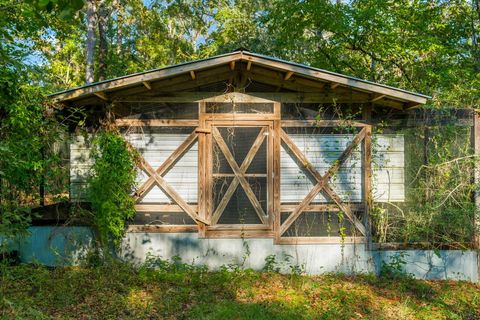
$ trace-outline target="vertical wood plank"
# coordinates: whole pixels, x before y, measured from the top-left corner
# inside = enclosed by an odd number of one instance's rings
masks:
[[[474,195],[474,200],[476,209],[473,222],[475,228],[473,241],[473,245],[475,249],[480,249],[480,236],[479,232],[480,226],[480,219],[478,219],[479,212],[480,208],[480,193],[477,189]],[[473,111],[472,141],[474,154],[478,157],[480,154],[480,115],[475,111]],[[475,161],[474,175],[473,179],[475,184],[478,185],[480,182],[480,165]],[[478,265],[479,272],[480,274],[480,261],[477,261]],[[476,260],[480,260],[480,256],[478,256]],[[479,160],[475,157],[476,161]]]
[[[206,134],[199,134],[198,139],[198,212],[199,216],[207,220],[211,219],[207,216],[206,200],[206,138]],[[204,116],[205,108],[205,102],[199,102],[199,129],[206,129]],[[205,224],[198,224],[199,237],[204,239],[206,232],[206,228]]]
[[[274,203],[273,199],[274,195],[273,176],[274,175],[273,168],[274,170],[273,153],[274,148],[273,143],[273,125],[268,125],[268,139],[266,139],[267,147],[267,191],[268,189],[267,198],[267,208],[268,224],[271,228],[273,225],[274,207]]]
[[[274,242],[278,243],[280,239],[281,212],[280,185],[281,181],[280,170],[280,161],[281,139],[281,103],[275,101],[274,106],[274,110],[275,118],[279,120],[273,120],[273,133],[272,137],[273,141],[273,156],[272,154],[273,162],[273,210],[272,217],[274,225],[273,227],[274,233]]]
[[[213,147],[212,134],[207,134],[205,140],[205,200],[205,208],[208,219],[212,219],[213,207]],[[207,129],[211,132],[212,126],[211,121],[206,121],[205,124]],[[205,113],[205,106],[203,111]]]
[[[40,183],[39,188],[40,202],[40,206],[45,206],[45,179],[46,173],[44,170],[41,175]],[[45,160],[45,148],[43,145],[40,150],[41,154],[42,160]]]
[[[362,196],[364,207],[364,214],[363,221],[366,231],[367,245],[367,249],[372,249],[372,232],[371,209],[373,205],[372,186],[372,124],[372,104],[366,104],[362,110],[362,117],[367,125],[365,135],[362,146],[362,178],[363,182],[362,189]]]
[[[362,157],[363,159],[362,164],[363,186],[363,190],[364,214],[364,224],[366,228],[367,245],[369,249],[371,248],[372,240],[371,214],[370,213],[373,205],[372,196],[372,144],[371,142],[372,130],[371,126],[366,127],[366,132],[364,140],[362,146]]]

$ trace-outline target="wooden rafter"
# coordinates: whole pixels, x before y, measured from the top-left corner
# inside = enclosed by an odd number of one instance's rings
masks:
[[[100,92],[94,92],[93,94],[99,98],[105,101],[109,101],[108,97],[104,92],[98,91]]]
[[[294,73],[293,71],[290,71],[286,73],[283,80],[286,81],[290,79]]]
[[[287,103],[343,103],[366,103],[371,101],[367,94],[356,96],[348,96],[337,94],[328,94],[320,92],[316,92],[248,92],[248,96],[252,99],[255,97],[269,100],[269,102],[275,101]],[[112,100],[120,102],[189,102],[193,102],[219,96],[223,96],[226,92],[166,92],[155,96],[145,96],[123,97],[112,98]],[[224,81],[218,78],[216,79],[211,79],[210,83]],[[401,108],[400,103],[397,108]],[[197,77],[196,81],[200,81]],[[191,85],[193,88],[194,84]]]
[[[331,83],[330,88],[331,89],[333,90],[337,88],[340,84],[338,83]]]
[[[386,97],[386,95],[382,94],[376,94],[378,95],[374,95],[372,99],[371,98],[370,102],[376,102]]]
[[[292,212],[280,227],[280,235],[286,232],[287,230],[300,215],[310,204],[317,194],[323,190],[345,214],[347,217],[364,236],[366,231],[364,226],[352,212],[349,206],[343,203],[339,196],[338,196],[328,184],[329,178],[333,176],[354,150],[365,137],[366,130],[363,128],[354,138],[349,146],[344,150],[339,159],[334,162],[325,175],[322,176],[314,167],[303,153],[293,142],[285,131],[281,130],[281,136],[282,140],[298,161],[303,165],[303,169],[316,179],[316,184],[298,206]]]
[[[262,128],[253,145],[240,168],[238,165],[217,128],[213,127],[212,130],[213,137],[221,150],[234,173],[235,177],[226,192],[219,207],[222,206],[221,211],[217,209],[213,215],[212,221],[217,221],[224,209],[229,199],[233,194],[239,183],[242,187],[253,206],[256,212],[263,224],[268,224],[268,218],[251,188],[251,187],[245,177],[245,172],[250,164],[261,145],[265,137],[264,133],[267,129],[266,127]]]
[[[155,85],[163,80],[181,78],[190,74],[190,71],[198,72],[200,70],[212,70],[224,66],[231,70],[235,69],[236,62],[243,61],[247,63],[247,70],[255,63],[255,70],[259,69],[262,70],[257,76],[267,75],[265,72],[280,72],[282,81],[286,75],[292,72],[296,75],[294,82],[308,80],[311,84],[318,83],[331,83],[331,90],[338,86],[347,87],[364,92],[387,95],[390,101],[422,104],[426,103],[428,97],[423,95],[366,81],[351,77],[326,71],[258,55],[253,53],[241,51],[231,53],[210,58],[177,65],[109,80],[61,92],[51,95],[56,102],[71,100],[81,99],[90,97],[96,93],[115,89],[116,94],[120,91],[129,91],[133,87],[145,81],[155,81]],[[301,84],[298,91],[306,91],[301,89],[307,85]],[[272,79],[268,75],[265,80]],[[407,104],[406,108],[411,107]]]
[[[149,90],[153,89],[152,88],[150,82],[146,81],[144,81],[142,82],[145,87]]]
[[[403,109],[404,110],[406,110],[417,107],[417,106],[421,105],[421,103],[415,102],[408,102],[404,104]]]

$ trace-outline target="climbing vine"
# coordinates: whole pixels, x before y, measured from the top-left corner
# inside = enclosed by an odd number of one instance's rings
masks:
[[[131,192],[134,190],[136,178],[136,156],[129,149],[126,142],[118,132],[112,131],[103,131],[94,136],[91,154],[94,161],[92,169],[92,173],[88,180],[88,189],[87,193],[88,199],[91,203],[93,212],[93,223],[97,231],[100,243],[104,245],[111,243],[118,246],[123,235],[127,218],[132,218],[135,214],[134,206],[135,202]]]
[[[440,248],[445,247],[461,249],[469,247],[474,233],[474,216],[476,212],[473,196],[476,186],[472,179],[473,175],[473,170],[477,160],[473,154],[471,146],[471,126],[458,124],[463,120],[453,115],[443,113],[439,111],[430,110],[428,118],[417,119],[417,124],[396,132],[403,134],[405,138],[405,201],[401,203],[397,202],[377,203],[372,213],[376,235],[378,242],[396,242],[422,245],[424,247]],[[470,116],[467,121],[472,121]]]

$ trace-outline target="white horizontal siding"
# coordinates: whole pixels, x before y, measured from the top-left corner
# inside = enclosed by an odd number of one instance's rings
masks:
[[[384,134],[373,136],[373,193],[375,201],[383,202],[390,201],[405,201],[404,171],[404,139],[403,135]],[[289,134],[291,138],[307,157],[321,174],[325,173],[352,141],[353,135],[324,134],[320,135],[300,134]],[[153,168],[158,168],[175,149],[187,138],[188,134],[148,133],[150,134],[130,134],[125,137],[137,149]],[[171,169],[164,177],[181,196],[188,202],[193,203],[197,202],[198,178],[198,147],[196,142],[189,151]],[[362,202],[362,183],[361,148],[359,145],[330,181],[332,187],[344,201]],[[302,171],[289,155],[282,148],[281,157],[281,202],[299,202],[306,196],[313,186]],[[83,136],[77,136],[70,146],[70,159],[71,195],[72,199],[84,199],[85,182],[92,164],[89,147]],[[142,202],[147,203],[159,202],[166,203],[172,202],[156,185],[145,197]],[[139,171],[137,181],[140,186],[147,178],[146,174]],[[319,203],[328,202],[323,195],[319,194],[313,201]]]
[[[150,134],[129,134],[124,137],[131,143],[154,169],[158,168],[180,145],[188,136],[188,134],[148,133]],[[198,146],[196,142],[185,155],[164,175],[165,180],[179,193],[182,198],[188,202],[193,203],[197,202],[198,166]],[[72,199],[85,199],[86,180],[89,174],[91,166],[94,163],[90,157],[90,149],[82,137],[76,137],[71,145],[71,153],[70,157],[71,163],[70,177],[71,181],[71,195]],[[151,203],[155,202],[164,203],[172,203],[172,201],[155,185],[145,196],[140,203]],[[138,169],[137,181],[138,187],[147,180],[148,176],[142,171]]]
[[[149,164],[155,169],[159,167],[185,140],[189,134],[173,133],[161,133],[137,134],[126,134],[126,139],[135,147]],[[198,144],[195,142],[192,146],[172,168],[163,176],[168,183],[173,187],[184,200],[190,203],[197,203],[198,175]],[[141,203],[174,203],[156,184],[142,199]],[[137,181],[139,185],[146,181],[148,177],[143,171],[138,172]]]
[[[378,135],[373,138],[373,193],[375,201],[404,201],[404,140],[402,135]],[[290,138],[300,149],[320,174],[324,175],[353,139],[353,135],[322,134],[317,135],[307,134],[289,134]],[[330,185],[344,201],[362,202],[362,177],[361,146],[358,146],[330,180]],[[281,157],[281,203],[301,202],[314,185],[307,177],[282,146]],[[323,194],[319,194],[312,202],[316,203],[329,202]]]
[[[381,134],[372,136],[372,153],[373,185],[373,197],[375,202],[401,202],[405,201],[405,174],[404,135],[398,134]]]
[[[86,196],[86,181],[90,173],[90,171],[93,161],[90,156],[90,149],[89,144],[91,141],[91,135],[87,136],[74,136],[70,145],[70,198],[75,201],[85,200]]]

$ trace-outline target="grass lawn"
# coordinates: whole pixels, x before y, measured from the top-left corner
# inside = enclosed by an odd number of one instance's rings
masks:
[[[133,267],[127,264],[110,263],[94,267],[49,268],[27,265],[0,267],[0,319],[252,319],[472,319],[480,319],[480,285],[463,282],[437,281],[422,281],[405,278],[397,279],[378,278],[370,275],[349,276],[334,274],[315,277],[256,272],[248,270],[208,272],[207,270],[180,265],[165,265],[155,270],[147,267]]]

